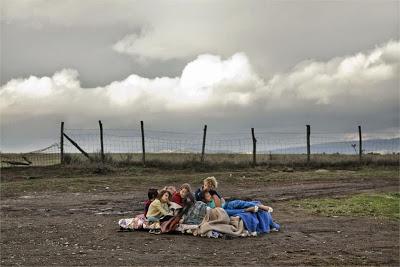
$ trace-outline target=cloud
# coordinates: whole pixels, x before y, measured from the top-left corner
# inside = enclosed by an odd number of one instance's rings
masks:
[[[136,23],[144,20],[143,15],[140,15],[140,8],[124,0],[103,1],[93,0],[78,1],[72,0],[67,0],[60,2],[37,0],[26,0],[22,1],[6,0],[2,0],[3,15],[2,19],[8,23],[20,22],[24,22],[26,27],[32,27],[36,29],[41,29],[48,23],[66,26],[80,25],[89,26],[102,26],[106,25],[131,22]],[[134,11],[135,9],[139,11],[135,16],[128,16],[129,13]],[[97,14],[97,16],[88,16],[88,14]]]
[[[10,80],[0,88],[0,105],[2,137],[3,141],[19,136],[24,139],[27,133],[43,138],[43,132],[54,133],[60,120],[68,121],[76,127],[87,128],[99,119],[107,121],[107,127],[124,127],[142,119],[151,122],[153,128],[177,127],[185,129],[206,123],[215,128],[229,128],[236,129],[256,124],[260,127],[279,127],[286,126],[298,129],[309,123],[334,127],[338,125],[354,127],[360,123],[377,129],[386,128],[391,132],[399,127],[398,100],[400,41],[390,41],[371,50],[342,57],[336,57],[324,62],[309,60],[301,62],[285,73],[277,73],[268,80],[263,80],[254,68],[245,53],[237,53],[228,58],[207,54],[200,55],[184,67],[180,75],[176,77],[160,77],[152,79],[133,74],[122,80],[112,82],[105,86],[90,88],[82,88],[77,70],[71,69],[64,69],[49,77],[30,77]]]
[[[317,104],[327,104],[331,103],[339,97],[347,98],[351,97],[355,99],[364,98],[385,97],[383,96],[391,97],[397,88],[393,88],[386,92],[382,92],[382,88],[378,87],[380,83],[388,81],[399,81],[400,44],[399,41],[390,41],[385,44],[365,53],[359,53],[351,56],[334,58],[326,62],[308,61],[301,62],[293,68],[289,73],[277,74],[267,82],[266,86],[259,89],[258,96],[264,97],[267,96],[279,99],[286,95],[294,96],[299,100],[311,100]]]
[[[128,33],[119,40],[114,40],[113,49],[119,53],[130,55],[140,60],[151,60],[186,59],[204,53],[215,53],[227,56],[238,50],[236,44],[243,42],[241,31],[258,24],[254,20],[254,16],[261,17],[265,15],[259,8],[266,5],[255,1],[251,3],[233,3],[229,1],[220,2],[199,0],[188,1],[180,1],[173,3],[158,0],[133,2],[124,0],[103,1],[91,0],[79,1],[67,0],[57,3],[51,1],[29,0],[23,1],[3,0],[3,16],[1,20],[9,24],[18,23],[26,27],[38,30],[45,29],[50,25],[70,28],[77,27],[91,27],[105,31],[113,25],[122,28]],[[255,10],[251,12],[247,10],[249,4]],[[229,19],[229,25],[223,22]],[[97,14],[89,17],[88,14]],[[202,19],[205,15],[208,19]],[[230,19],[233,15],[236,19]]]
[[[249,89],[263,83],[254,72],[246,56],[242,53],[238,53],[223,61],[219,56],[211,55],[201,55],[195,60],[191,62],[184,68],[180,77],[165,77],[150,79],[133,74],[121,81],[115,81],[103,87],[91,88],[81,88],[77,70],[65,69],[55,73],[52,77],[38,77],[32,76],[26,79],[13,79],[0,88],[0,95],[2,102],[1,112],[5,118],[14,114],[30,112],[34,114],[44,114],[61,113],[69,110],[71,105],[76,110],[90,110],[102,113],[104,107],[111,109],[115,107],[119,110],[132,111],[144,109],[155,112],[166,111],[179,111],[187,109],[195,109],[215,105],[247,105],[250,94]]]
[[[359,1],[334,1],[328,4],[323,1],[313,1],[299,5],[293,1],[213,1],[209,0],[175,1],[160,1],[92,0],[78,1],[72,0],[56,1],[28,0],[22,1],[2,0],[3,15],[0,19],[3,29],[2,45],[5,51],[3,59],[7,67],[2,73],[2,84],[10,79],[31,73],[38,76],[48,75],[66,65],[79,69],[82,84],[93,86],[99,83],[104,84],[108,81],[120,79],[130,74],[133,68],[144,77],[169,76],[177,76],[186,62],[195,59],[198,55],[208,53],[219,55],[225,58],[234,54],[238,51],[243,51],[251,61],[259,76],[268,79],[276,72],[286,72],[296,63],[310,56],[319,61],[324,61],[337,55],[343,55],[367,49],[376,44],[377,40],[387,40],[398,37],[397,12],[398,2],[386,1],[378,6],[372,2],[363,3],[361,9]],[[111,61],[114,65],[112,70],[102,66]],[[25,49],[24,42],[30,42],[30,49]],[[41,60],[41,65],[29,63]]]
[[[149,60],[159,60],[164,61],[174,59],[185,59],[206,52],[217,52],[219,49],[217,44],[224,43],[219,35],[218,30],[214,32],[208,24],[192,25],[183,24],[171,25],[168,22],[165,26],[161,24],[156,26],[143,28],[139,34],[128,34],[118,41],[112,46],[113,50],[121,54],[129,55],[142,62]],[[192,29],[196,32],[191,33]]]
[[[254,70],[245,53],[237,53],[225,60],[219,56],[207,54],[201,55],[186,65],[179,77],[163,77],[151,79],[134,74],[121,81],[115,81],[103,87],[89,88],[81,88],[77,70],[67,69],[57,72],[51,77],[31,77],[24,79],[13,79],[0,88],[0,95],[2,102],[1,112],[5,118],[14,114],[30,112],[38,114],[64,113],[71,105],[77,110],[95,110],[101,113],[105,106],[111,110],[115,107],[122,112],[145,109],[156,112],[195,110],[203,109],[207,112],[226,106],[253,108],[261,102],[268,105],[269,109],[279,106],[289,106],[295,102],[308,101],[315,105],[337,105],[335,101],[351,97],[359,101],[371,98],[392,98],[393,94],[398,88],[388,88],[383,92],[380,84],[389,81],[399,81],[400,43],[396,41],[391,41],[370,51],[349,56],[334,58],[326,62],[308,61],[301,62],[289,72],[274,75],[270,80],[264,81]]]

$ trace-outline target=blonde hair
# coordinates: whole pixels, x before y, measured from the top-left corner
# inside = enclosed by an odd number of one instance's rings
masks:
[[[208,177],[203,180],[203,183],[207,183],[209,185],[214,188],[217,188],[218,187],[218,183],[215,177],[213,176],[209,177]]]

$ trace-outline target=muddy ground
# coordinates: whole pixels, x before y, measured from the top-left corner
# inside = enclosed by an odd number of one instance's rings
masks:
[[[279,180],[257,179],[242,177],[229,182],[229,178],[221,180],[220,191],[224,196],[241,195],[259,199],[274,207],[273,218],[283,226],[280,232],[250,238],[210,239],[178,234],[152,235],[146,232],[118,232],[117,220],[121,218],[133,216],[141,211],[147,188],[151,185],[160,187],[166,184],[165,180],[152,181],[146,180],[129,185],[122,191],[118,189],[118,183],[113,183],[121,175],[113,173],[104,176],[100,179],[110,182],[107,186],[96,187],[96,175],[83,179],[82,183],[89,181],[98,190],[73,190],[56,188],[58,190],[2,192],[1,201],[1,266],[14,265],[103,265],[107,266],[124,265],[144,265],[148,266],[163,265],[236,265],[240,266],[253,265],[293,265],[384,265],[399,266],[399,221],[369,217],[329,217],[307,213],[289,204],[289,200],[313,197],[340,197],[362,192],[398,192],[399,182],[396,171],[391,175],[360,177],[353,172],[337,172],[337,175],[326,175],[325,171],[316,174],[313,170],[313,179],[295,179],[296,173],[283,173],[282,178],[286,175],[293,178]],[[24,178],[34,177],[35,170],[26,177],[20,171],[2,170],[2,186],[14,183],[15,187],[25,183]],[[189,173],[187,178],[194,188],[199,179],[191,177],[203,177],[209,175],[201,173]],[[182,179],[168,178],[168,184],[179,185]],[[269,172],[258,171],[257,175],[269,176]],[[44,179],[42,171],[37,179]],[[64,177],[55,179],[69,179]]]

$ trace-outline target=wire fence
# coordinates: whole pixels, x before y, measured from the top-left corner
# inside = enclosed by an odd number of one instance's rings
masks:
[[[365,134],[361,144],[363,149],[360,150],[360,137],[358,132],[351,133],[311,132],[308,140],[306,131],[255,131],[254,140],[250,132],[201,132],[197,133],[149,130],[131,129],[63,129],[63,139],[46,148],[28,153],[0,153],[1,167],[16,166],[44,166],[60,164],[62,160],[66,164],[83,164],[87,162],[102,162],[126,164],[142,163],[155,161],[168,163],[191,162],[199,162],[203,160],[210,163],[224,163],[228,162],[233,164],[252,163],[256,156],[257,164],[272,163],[291,164],[298,163],[321,162],[360,161],[360,151],[364,159],[399,161],[400,139],[394,132],[392,136],[382,133],[371,133]],[[309,148],[311,154],[307,154]]]
[[[17,166],[21,167],[32,166],[48,166],[60,164],[60,143],[55,143],[51,145],[42,149],[37,150],[24,153],[0,153],[0,166],[3,167]]]

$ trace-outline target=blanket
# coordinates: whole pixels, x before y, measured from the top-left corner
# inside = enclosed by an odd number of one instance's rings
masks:
[[[200,201],[196,201],[185,213],[182,218],[182,222],[180,222],[184,224],[195,225],[199,225],[202,221],[204,217],[206,214],[207,206],[204,202]]]
[[[255,213],[249,212],[242,212],[235,215],[239,216],[242,220],[246,229],[255,236],[256,232],[258,234],[268,233],[273,229],[279,230],[280,229],[280,225],[274,222],[270,212],[263,211],[259,211]]]
[[[198,227],[198,225],[188,224],[179,224],[176,229],[176,231],[184,234],[193,234],[193,231],[197,229]]]
[[[132,230],[137,230],[142,229],[147,227],[148,223],[144,214],[139,214],[133,218],[121,219],[118,222],[119,225],[121,229]]]
[[[196,235],[212,237],[213,231],[233,236],[248,236],[248,231],[245,230],[243,223],[244,222],[237,217],[229,217],[225,210],[221,208],[209,209],[203,220],[197,229],[192,234]]]

